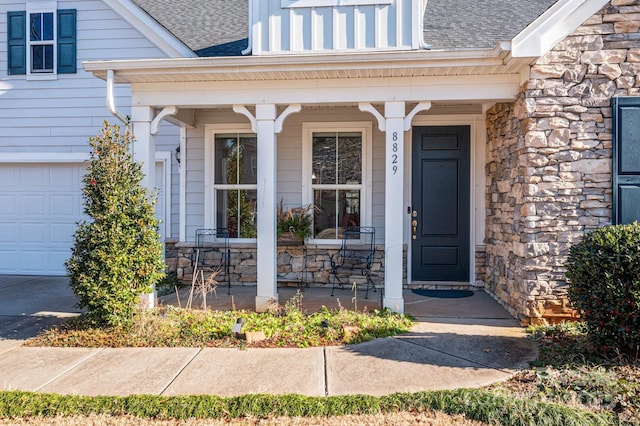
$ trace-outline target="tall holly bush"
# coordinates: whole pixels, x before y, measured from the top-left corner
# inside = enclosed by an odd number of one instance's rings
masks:
[[[80,222],[75,233],[72,254],[66,263],[71,286],[79,300],[79,306],[86,309],[87,318],[97,325],[104,325],[125,327],[130,324],[138,307],[139,295],[150,292],[154,284],[164,276],[164,266],[158,230],[159,223],[155,216],[154,209],[157,196],[142,186],[143,173],[141,165],[133,161],[129,149],[133,142],[133,136],[129,131],[105,122],[104,127],[98,136],[90,138],[91,154],[87,172],[83,179],[84,212],[91,220]]]
[[[580,242],[571,247],[566,265],[569,284],[569,298],[574,307],[578,309],[587,325],[590,336],[599,344],[627,351],[635,351],[640,342],[640,224],[636,223],[631,224],[606,226],[585,234]]]

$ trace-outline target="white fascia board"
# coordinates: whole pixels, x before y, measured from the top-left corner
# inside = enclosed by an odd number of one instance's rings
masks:
[[[246,81],[240,85],[233,81],[210,82],[154,83],[132,84],[132,105],[173,105],[196,108],[201,107],[229,106],[236,104],[252,105],[262,103],[267,99],[272,103],[281,105],[294,103],[307,104],[374,102],[382,102],[400,99],[406,101],[453,101],[457,100],[472,101],[503,101],[515,99],[520,85],[520,74],[504,74],[500,75],[471,76],[465,75],[458,76],[377,78],[349,78],[314,80],[273,80],[267,85],[262,81]]]
[[[462,50],[443,50],[337,54],[289,55],[273,55],[238,57],[197,58],[187,59],[156,59],[89,61],[82,62],[84,69],[99,78],[106,79],[107,69],[116,72],[117,83],[127,83],[126,73],[148,74],[150,76],[172,73],[200,73],[207,74],[232,71],[238,74],[247,74],[253,72],[276,72],[318,70],[352,70],[373,67],[394,69],[412,67],[455,67],[503,65],[508,54],[503,48],[509,44],[499,44],[495,49]]]
[[[512,39],[512,57],[540,57],[547,53],[561,41],[576,30],[582,24],[607,4],[608,0],[559,0],[544,13]]]
[[[102,0],[111,8],[144,35],[148,39],[171,58],[193,58],[198,56],[181,41],[139,7],[130,0]]]

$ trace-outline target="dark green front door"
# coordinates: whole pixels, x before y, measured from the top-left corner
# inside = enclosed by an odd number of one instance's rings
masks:
[[[412,171],[412,281],[448,281],[469,282],[470,260],[470,126],[426,126],[413,128]]]

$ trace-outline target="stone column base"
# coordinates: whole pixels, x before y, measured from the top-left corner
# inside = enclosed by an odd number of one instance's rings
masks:
[[[383,307],[391,309],[394,312],[400,313],[400,314],[404,313],[404,299],[402,298],[388,298],[386,296],[383,300]]]
[[[267,312],[271,306],[278,303],[278,294],[276,293],[274,297],[262,296],[256,296],[255,300],[256,306],[256,312]]]

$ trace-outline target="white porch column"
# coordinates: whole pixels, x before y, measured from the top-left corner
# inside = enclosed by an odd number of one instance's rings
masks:
[[[142,181],[142,185],[151,191],[155,188],[155,138],[151,132],[151,123],[154,118],[154,112],[153,108],[147,107],[132,107],[132,130],[135,140],[132,147],[133,158],[137,162],[141,163],[144,176]],[[156,292],[154,288],[150,294],[141,294],[140,298],[143,305],[149,308],[155,307],[156,301]]]
[[[275,130],[276,114],[276,106],[272,104],[256,105],[256,113],[257,153],[258,157],[257,178],[257,282],[256,311],[263,312],[268,308],[270,302],[278,302],[277,285],[277,242],[276,219],[277,198],[276,177],[276,134]]]
[[[385,102],[386,135],[385,178],[385,266],[384,274],[385,290],[383,305],[396,312],[404,313],[403,284],[403,229],[405,205],[403,196],[404,192],[404,132],[405,102]]]
[[[132,149],[134,160],[142,164],[142,168],[144,175],[142,185],[151,190],[155,187],[155,138],[151,133],[151,123],[154,118],[154,112],[153,108],[147,107],[132,107],[132,117],[131,121],[133,134],[135,139]]]

